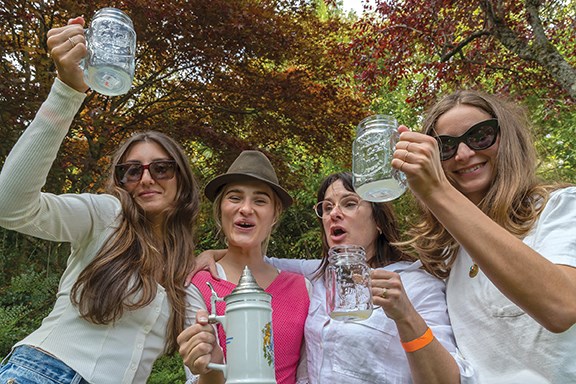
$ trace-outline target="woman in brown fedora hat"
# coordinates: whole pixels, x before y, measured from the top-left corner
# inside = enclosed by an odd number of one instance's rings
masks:
[[[226,335],[219,324],[216,332],[207,322],[211,291],[205,282],[209,281],[220,298],[231,293],[239,280],[245,265],[249,268],[260,287],[272,295],[272,315],[276,379],[278,383],[297,383],[297,372],[304,343],[304,325],[308,312],[309,300],[308,283],[303,276],[279,270],[263,260],[271,233],[282,212],[292,204],[292,198],[279,184],[275,171],[267,157],[259,151],[243,151],[226,172],[210,181],[205,188],[204,193],[213,203],[214,216],[218,230],[227,245],[224,255],[217,264],[218,280],[205,270],[194,275],[189,291],[193,303],[192,314],[197,321],[179,336],[180,353],[186,365],[195,376],[188,373],[189,382],[224,383],[224,375],[220,372],[207,369],[207,363],[222,363],[226,354]]]
[[[476,383],[476,372],[462,357],[456,347],[446,307],[444,282],[422,269],[422,262],[411,257],[392,245],[401,238],[392,207],[387,203],[372,203],[362,200],[354,191],[351,173],[333,173],[325,178],[318,191],[314,209],[322,228],[322,258],[309,260],[268,258],[264,259],[278,268],[304,275],[313,282],[313,293],[305,329],[308,378],[310,383],[345,383],[349,384],[388,383],[414,384],[418,383],[467,384]],[[371,266],[372,300],[377,307],[366,320],[344,321],[331,318],[326,299],[325,273],[328,263],[329,249],[335,245],[358,245],[365,249],[367,262]],[[221,250],[202,253],[217,258],[221,258]],[[198,268],[207,260],[198,260]]]

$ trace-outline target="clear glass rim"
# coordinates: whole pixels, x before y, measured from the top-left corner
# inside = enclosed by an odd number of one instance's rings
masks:
[[[363,119],[357,126],[357,132],[359,133],[364,131],[368,129],[377,127],[381,125],[387,128],[397,129],[398,125],[397,121],[395,117],[391,115],[381,114],[374,114],[376,115],[371,115]]]
[[[96,11],[94,14],[93,20],[97,18],[98,17],[107,16],[111,16],[119,19],[124,22],[128,24],[133,28],[133,23],[130,17],[123,11],[117,8],[113,7],[105,7]]]

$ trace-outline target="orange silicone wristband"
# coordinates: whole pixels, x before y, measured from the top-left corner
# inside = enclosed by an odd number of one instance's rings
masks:
[[[417,351],[423,348],[432,342],[434,338],[434,335],[429,327],[422,336],[408,342],[401,342],[403,349],[407,352],[412,352]]]

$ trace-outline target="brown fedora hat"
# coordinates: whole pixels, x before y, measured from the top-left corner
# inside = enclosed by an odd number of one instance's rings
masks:
[[[236,159],[225,174],[220,175],[211,180],[204,188],[204,194],[210,201],[214,201],[218,193],[223,186],[232,182],[237,182],[249,179],[261,181],[270,186],[276,193],[279,197],[285,209],[292,204],[293,200],[287,191],[280,186],[274,169],[268,158],[261,152],[254,150],[244,150]]]

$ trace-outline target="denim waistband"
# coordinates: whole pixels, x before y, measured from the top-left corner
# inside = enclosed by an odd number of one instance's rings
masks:
[[[78,384],[87,383],[79,374],[63,362],[50,354],[34,347],[26,345],[16,347],[10,357],[6,365],[11,364],[25,368],[38,374],[55,383],[64,384]]]

